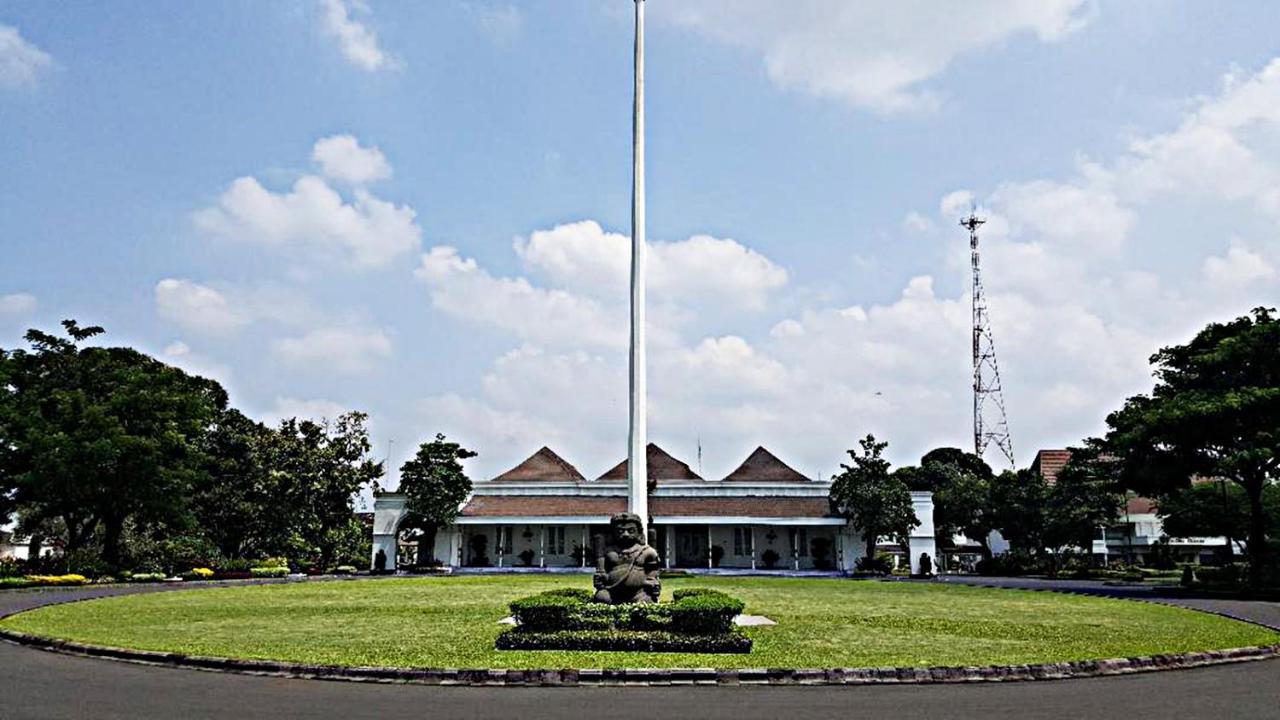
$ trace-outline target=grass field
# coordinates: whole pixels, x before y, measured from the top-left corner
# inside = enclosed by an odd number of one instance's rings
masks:
[[[0,621],[0,626],[24,632],[103,645],[194,654],[329,664],[416,667],[596,668],[613,667],[853,667],[1011,664],[1132,656],[1280,643],[1280,635],[1259,627],[1186,610],[1143,603],[1050,593],[922,584],[790,578],[675,578],[664,581],[664,597],[678,587],[715,587],[744,599],[748,613],[771,616],[779,625],[747,629],[756,646],[750,655],[553,652],[499,652],[492,648],[509,600],[550,588],[588,585],[587,576],[512,575],[349,581],[230,587],[118,597],[41,608]]]

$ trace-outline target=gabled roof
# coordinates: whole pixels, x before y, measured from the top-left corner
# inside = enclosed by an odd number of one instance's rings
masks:
[[[647,478],[650,484],[660,481],[681,480],[702,481],[703,479],[686,464],[676,459],[655,444],[650,442],[646,447]],[[627,480],[628,461],[624,460],[599,477],[599,480]]]
[[[769,451],[761,446],[756,448],[738,468],[723,479],[727,482],[810,482],[808,478],[784,463]]]
[[[580,482],[585,479],[579,471],[553,451],[544,446],[528,458],[513,468],[495,477],[492,481],[531,482]]]

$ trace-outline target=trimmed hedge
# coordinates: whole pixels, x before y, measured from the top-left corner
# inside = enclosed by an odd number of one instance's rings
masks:
[[[733,620],[745,607],[741,601],[720,591],[699,588],[681,589],[673,593],[673,602],[614,605],[594,603],[592,591],[576,588],[562,588],[519,599],[509,605],[518,626],[499,635],[496,647],[502,649],[622,650],[664,652],[750,652],[751,641],[734,627]]]
[[[577,630],[546,632],[533,632],[515,629],[500,633],[494,646],[500,650],[557,650],[590,651],[669,652],[704,653],[750,653],[753,641],[738,631],[713,635],[690,635],[666,631]]]
[[[262,567],[255,567],[250,570],[251,577],[256,578],[281,578],[286,577],[289,573],[289,568],[280,566],[266,566]]]

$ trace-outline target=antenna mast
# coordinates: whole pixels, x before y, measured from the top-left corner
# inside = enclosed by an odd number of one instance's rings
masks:
[[[975,453],[981,458],[989,446],[994,443],[1011,466],[1016,468],[1002,390],[991,325],[980,273],[978,229],[986,220],[978,217],[974,207],[967,218],[960,220],[960,225],[969,231],[972,275],[972,351],[973,373],[973,425]],[[992,416],[990,425],[986,416],[989,412]]]

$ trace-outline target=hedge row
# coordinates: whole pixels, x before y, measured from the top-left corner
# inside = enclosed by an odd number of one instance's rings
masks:
[[[641,631],[633,630],[574,630],[543,632],[516,628],[502,633],[497,638],[495,645],[498,650],[552,650],[710,653],[749,653],[752,648],[752,640],[736,630],[724,633],[692,635],[658,630]]]
[[[618,605],[591,603],[592,593],[584,589],[571,588],[554,590],[517,600],[510,604],[510,610],[521,628],[529,632],[626,630],[633,631],[664,631],[700,635],[723,634],[733,629],[733,618],[743,611],[744,603],[720,591],[696,588],[677,590],[673,595],[674,602]]]

